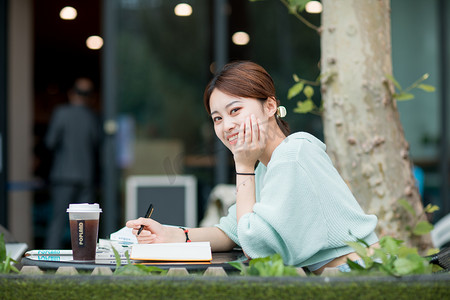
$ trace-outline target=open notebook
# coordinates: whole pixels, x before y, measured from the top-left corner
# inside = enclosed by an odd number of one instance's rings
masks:
[[[147,244],[132,244],[130,258],[134,260],[166,261],[211,261],[212,259],[211,247],[209,242],[192,242],[188,243],[169,243]]]

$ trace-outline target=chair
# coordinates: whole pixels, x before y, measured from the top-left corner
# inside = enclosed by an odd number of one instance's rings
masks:
[[[220,218],[226,215],[230,206],[235,203],[236,199],[236,186],[231,184],[219,184],[213,188],[208,198],[208,205],[204,217],[200,223],[200,227],[209,227],[219,223]]]

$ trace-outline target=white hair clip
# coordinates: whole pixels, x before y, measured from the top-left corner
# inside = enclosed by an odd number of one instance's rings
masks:
[[[278,106],[277,109],[277,116],[281,118],[283,118],[287,115],[287,111],[285,107],[283,106]]]

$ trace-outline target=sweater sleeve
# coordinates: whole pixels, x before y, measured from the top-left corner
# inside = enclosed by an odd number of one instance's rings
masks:
[[[228,216],[222,218],[218,226],[252,258],[264,257],[276,253],[280,254],[286,264],[300,266],[309,265],[346,254],[355,251],[345,243],[359,237],[371,245],[378,240],[374,232],[377,221],[376,216],[365,214],[331,162],[324,149],[304,139],[300,140],[293,138],[275,150],[271,160],[264,171],[256,169],[256,202],[253,207],[253,211],[242,216],[238,225],[236,219],[236,205],[231,206]]]
[[[242,248],[251,258],[264,257],[278,252],[287,264],[295,265],[307,259],[326,246],[328,232],[316,200],[316,191],[306,171],[295,161],[283,161],[272,165],[268,169],[265,178],[269,180],[263,181],[259,202],[254,205],[253,212],[242,216],[238,224],[237,233]]]

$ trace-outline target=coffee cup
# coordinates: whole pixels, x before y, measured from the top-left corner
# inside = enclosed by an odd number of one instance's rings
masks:
[[[68,209],[70,225],[71,238],[71,242],[74,261],[85,262],[94,262],[95,260],[98,236],[99,220],[100,214],[102,211],[98,204],[80,203],[82,204],[70,204]]]

